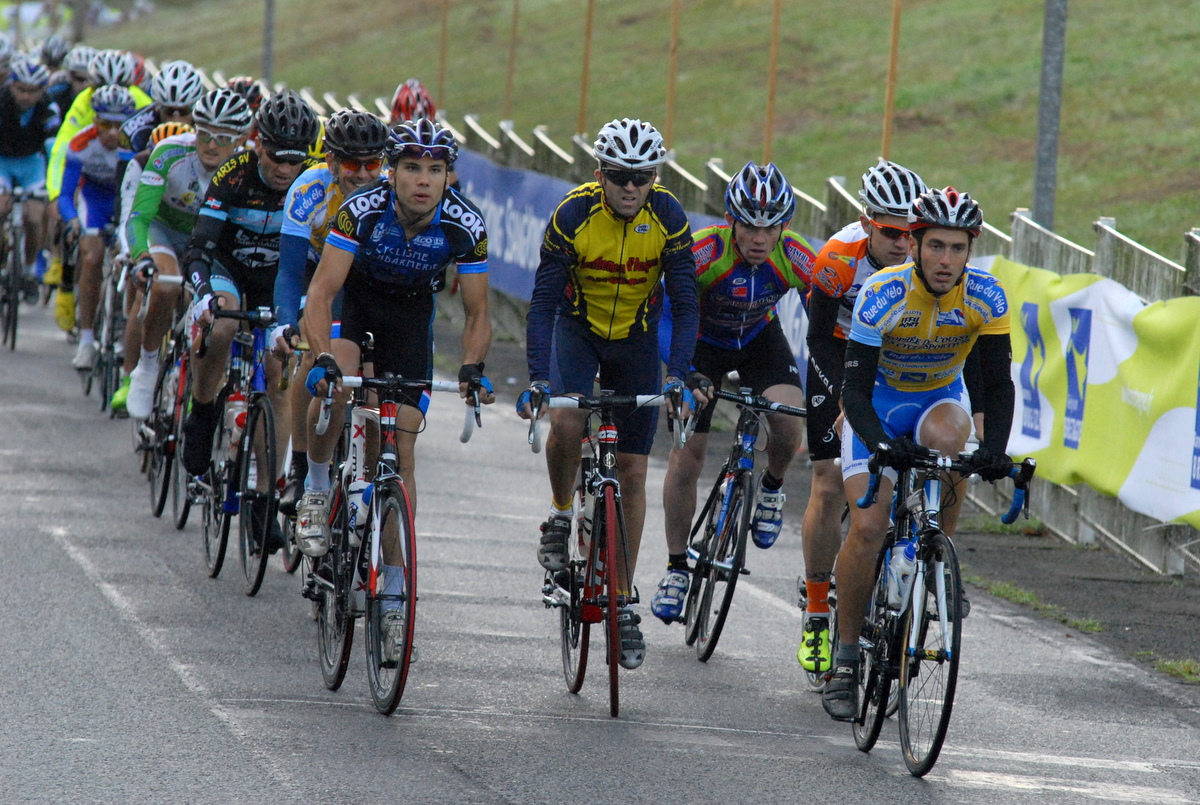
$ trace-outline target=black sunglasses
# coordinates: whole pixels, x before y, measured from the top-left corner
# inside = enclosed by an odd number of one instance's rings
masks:
[[[647,171],[608,169],[601,169],[602,176],[615,185],[622,187],[631,182],[637,187],[642,187],[652,182],[656,176],[656,172],[652,170]]]
[[[293,149],[278,147],[272,144],[264,142],[263,145],[266,156],[274,163],[288,165],[299,165],[307,161],[308,157],[306,153]]]

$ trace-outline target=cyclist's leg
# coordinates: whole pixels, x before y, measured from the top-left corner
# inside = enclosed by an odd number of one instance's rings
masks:
[[[937,451],[944,456],[955,457],[964,449],[971,432],[972,420],[961,387],[961,383],[956,383],[948,387],[944,396],[931,402],[920,415],[915,430],[918,442]],[[954,535],[960,510],[965,494],[965,480],[952,473],[954,484],[944,484],[942,510],[939,523],[945,533],[950,536]]]
[[[682,448],[676,448],[671,451],[663,487],[663,500],[667,549],[670,556],[686,555],[688,538],[697,503],[697,484],[702,473],[707,449],[708,432],[699,432],[699,426]]]
[[[38,198],[29,198],[24,202],[22,219],[25,232],[25,263],[27,267],[35,265],[37,261],[39,254],[45,246],[45,202]]]
[[[217,397],[225,382],[231,342],[238,328],[238,322],[228,319],[218,319],[212,323],[204,356],[200,357],[200,348],[204,341],[202,333],[195,330],[191,335],[192,341],[191,367],[192,371],[192,405],[184,426],[183,465],[190,475],[202,475],[207,470],[211,457],[213,434],[220,423],[221,413],[218,409]],[[214,260],[210,282],[214,296],[220,298],[224,310],[240,310],[240,288],[218,262]]]

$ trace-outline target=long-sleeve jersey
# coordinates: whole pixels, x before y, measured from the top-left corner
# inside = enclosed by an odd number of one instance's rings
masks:
[[[78,218],[78,211],[75,205],[75,191],[83,182],[104,194],[115,196],[117,189],[116,181],[117,155],[116,149],[109,150],[102,145],[96,127],[89,125],[73,138],[68,149],[62,179],[62,192],[57,201],[60,213],[64,222]]]
[[[307,283],[309,267],[318,264],[328,234],[344,198],[340,187],[334,179],[327,164],[321,163],[300,174],[287,193],[281,234],[280,261],[275,285],[274,302],[279,324],[297,324],[300,304]]]
[[[194,133],[188,132],[163,139],[154,149],[141,173],[137,190],[132,203],[129,228],[131,254],[136,258],[148,251],[148,233],[151,222],[156,221],[169,228],[182,233],[190,233],[194,225],[204,194],[216,172],[203,167],[196,149]],[[129,169],[133,170],[137,160],[131,160]]]
[[[605,203],[600,184],[592,181],[572,190],[555,210],[546,229],[527,321],[527,358],[531,380],[548,380],[551,358],[551,341],[556,314],[584,319],[593,333],[613,341],[656,329],[663,302],[663,287],[671,300],[675,321],[667,374],[683,378],[690,365],[699,323],[692,236],[687,216],[676,198],[659,184],[653,186],[644,205],[632,219],[617,218]]]
[[[72,139],[82,130],[91,124],[94,118],[94,111],[91,105],[94,88],[87,88],[77,94],[70,108],[65,115],[54,142],[47,170],[47,190],[50,201],[57,198],[61,190],[67,150]],[[138,109],[151,104],[152,100],[140,87],[134,86],[129,88]]]

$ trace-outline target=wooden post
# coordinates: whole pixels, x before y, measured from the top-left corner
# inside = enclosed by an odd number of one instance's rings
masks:
[[[436,103],[440,108],[445,106],[445,84],[448,41],[448,23],[451,0],[442,0],[442,12],[437,93]]]
[[[505,97],[503,118],[511,121],[512,97],[513,93],[519,12],[519,0],[513,0],[512,21],[511,21],[509,54],[507,68]]]
[[[771,162],[776,88],[776,76],[780,33],[782,0],[774,0],[772,19],[767,82],[767,102],[764,139],[764,149],[763,164]]]
[[[881,149],[881,156],[885,159],[889,159],[895,96],[895,88],[897,79],[899,42],[902,10],[902,0],[893,0],[893,11],[889,62],[885,98],[885,108]]]
[[[588,0],[585,27],[583,65],[580,94],[580,105],[577,119],[576,134],[583,135],[586,131],[587,100],[589,85],[590,59],[591,53],[594,13],[594,0]]]
[[[665,136],[666,143],[670,146],[674,141],[673,136],[675,105],[679,35],[682,0],[672,0],[672,10],[671,31],[669,49],[669,62],[666,107]]]

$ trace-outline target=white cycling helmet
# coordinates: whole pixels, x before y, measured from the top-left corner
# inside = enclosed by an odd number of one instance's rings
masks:
[[[51,77],[49,69],[44,65],[28,57],[14,60],[11,65],[11,79],[15,82],[42,87],[48,86]]]
[[[246,132],[252,124],[253,116],[249,105],[243,96],[236,91],[227,87],[211,90],[201,97],[194,105],[192,115],[194,124],[227,129],[242,133]]]
[[[74,72],[86,72],[90,73],[90,64],[92,60],[97,54],[96,49],[88,45],[78,44],[69,51],[63,65],[66,70]]]
[[[119,85],[106,85],[96,89],[91,98],[91,106],[97,119],[121,123],[133,115],[136,110],[135,101],[127,88]]]
[[[914,172],[897,164],[881,158],[876,166],[869,169],[862,177],[863,188],[859,193],[859,199],[868,212],[882,215],[907,216],[912,205],[921,194],[926,192],[927,188],[921,177]]]
[[[737,221],[749,226],[764,228],[773,227],[790,219],[794,213],[796,205],[795,193],[781,171],[772,163],[761,167],[751,161],[730,181],[725,196],[726,211]]]
[[[198,72],[188,61],[177,60],[166,63],[151,81],[149,93],[155,102],[161,106],[175,107],[179,108],[190,107],[198,101],[205,93],[205,88]]]
[[[932,228],[957,229],[966,231],[972,239],[979,236],[983,225],[983,216],[979,205],[967,193],[956,191],[952,186],[941,190],[933,189],[920,195],[907,214],[910,230],[916,233],[919,229]]]
[[[97,52],[90,63],[88,69],[95,83],[101,86],[108,85],[116,85],[127,87],[133,82],[135,73],[136,65],[134,57],[130,54],[119,50],[106,50]]]
[[[650,124],[637,119],[622,118],[605,124],[600,130],[593,146],[593,153],[601,165],[634,170],[646,170],[655,169],[666,161],[667,154],[661,134]]]

